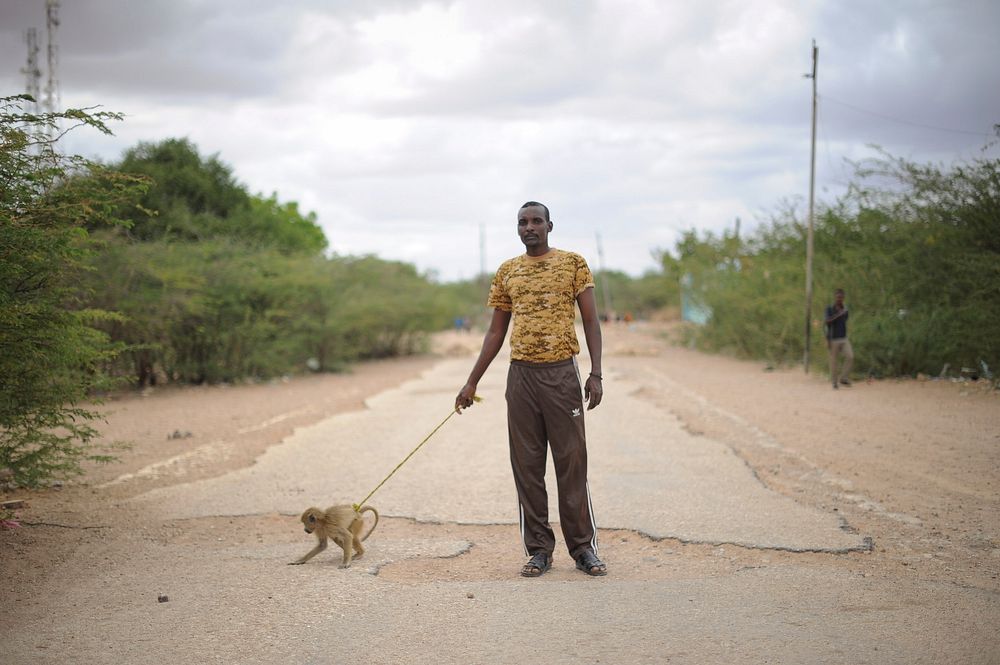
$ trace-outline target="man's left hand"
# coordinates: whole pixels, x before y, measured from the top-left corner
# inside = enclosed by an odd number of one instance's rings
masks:
[[[588,375],[584,390],[584,396],[588,403],[587,410],[591,410],[599,405],[603,396],[603,388],[602,381],[599,377],[592,375]]]

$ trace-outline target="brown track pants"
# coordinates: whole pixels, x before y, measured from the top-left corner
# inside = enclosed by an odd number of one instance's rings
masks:
[[[575,358],[558,363],[535,364],[513,361],[509,369],[506,393],[511,464],[520,507],[520,529],[526,554],[546,553],[551,555],[555,546],[555,538],[548,519],[548,499],[545,481],[547,450],[551,446],[558,490],[559,520],[567,548],[574,559],[585,550],[597,551],[597,533],[587,480],[587,457],[584,420],[583,390]]]

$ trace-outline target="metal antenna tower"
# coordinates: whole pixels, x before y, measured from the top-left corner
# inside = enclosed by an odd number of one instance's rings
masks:
[[[60,97],[58,77],[57,73],[58,67],[58,57],[57,30],[59,23],[58,13],[60,4],[59,0],[46,0],[48,46],[47,44],[48,75],[45,93],[45,111],[52,113],[58,112],[60,104]]]
[[[32,97],[34,101],[32,111],[37,114],[39,110],[40,98],[40,87],[41,71],[38,65],[38,57],[39,49],[37,41],[37,29],[32,27],[27,29],[25,33],[25,41],[27,45],[27,59],[26,66],[21,69],[21,72],[25,74],[26,79],[25,88],[25,92]]]

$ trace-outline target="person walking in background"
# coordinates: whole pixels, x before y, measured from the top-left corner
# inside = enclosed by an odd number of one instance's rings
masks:
[[[830,356],[830,374],[833,388],[837,389],[838,385],[851,386],[849,375],[854,359],[853,351],[847,333],[848,310],[844,302],[845,294],[844,290],[839,288],[834,291],[834,303],[826,307],[825,320],[827,342]],[[843,356],[842,365],[838,374],[837,363],[838,356]]]
[[[548,500],[545,477],[548,448],[552,451],[558,491],[559,518],[566,546],[578,569],[592,576],[606,575],[607,567],[597,556],[597,529],[589,493],[583,399],[588,401],[587,411],[599,405],[603,395],[601,368],[602,339],[594,292],[594,277],[581,255],[549,247],[548,236],[553,227],[547,206],[530,200],[518,212],[517,230],[526,253],[502,263],[493,280],[487,304],[494,311],[479,357],[454,403],[457,411],[472,406],[479,380],[501,348],[511,319],[514,323],[510,341],[511,355],[506,392],[510,457],[519,503],[520,532],[528,561],[521,569],[521,576],[538,577],[550,568],[556,541],[548,517]],[[581,381],[576,359],[580,349],[575,330],[576,307],[580,310],[592,367],[585,383]]]

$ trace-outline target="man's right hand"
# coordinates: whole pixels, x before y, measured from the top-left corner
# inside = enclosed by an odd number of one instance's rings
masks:
[[[470,407],[474,404],[475,400],[476,385],[466,383],[458,394],[455,401],[455,409],[460,415],[462,410],[462,409]]]

